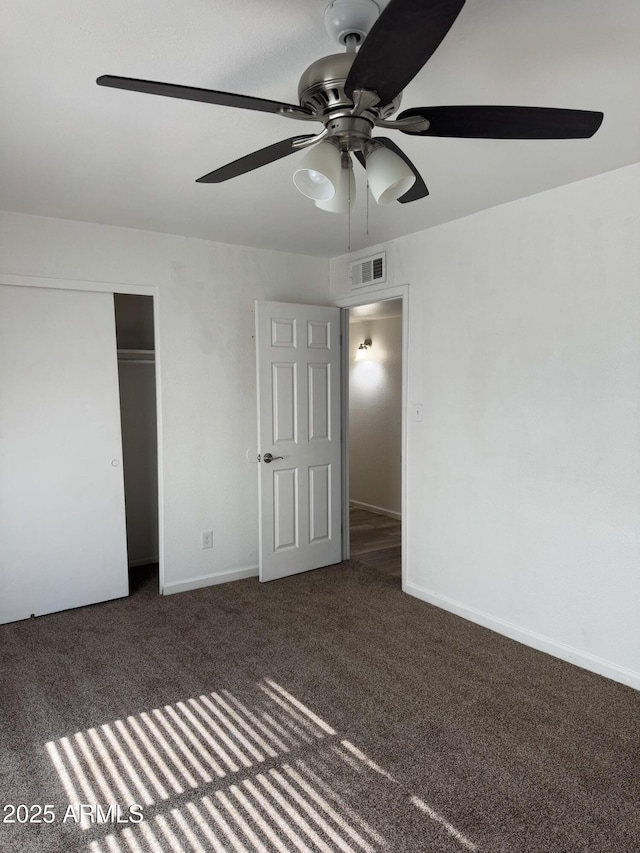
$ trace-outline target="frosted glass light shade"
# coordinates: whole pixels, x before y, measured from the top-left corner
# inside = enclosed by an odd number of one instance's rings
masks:
[[[308,197],[318,201],[327,201],[333,198],[340,181],[341,165],[341,154],[336,146],[328,142],[321,142],[309,150],[302,160],[299,167],[293,174],[293,181],[298,190]]]
[[[315,202],[317,208],[330,212],[343,214],[353,210],[355,204],[356,188],[353,169],[349,163],[348,167],[342,166],[339,181],[334,196],[330,199],[326,201],[319,200]]]
[[[414,174],[405,162],[396,153],[381,145],[369,153],[366,159],[366,166],[370,190],[377,204],[382,205],[395,201],[407,192],[415,182],[416,178]]]

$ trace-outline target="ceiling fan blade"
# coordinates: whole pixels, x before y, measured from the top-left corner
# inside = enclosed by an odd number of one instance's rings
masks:
[[[402,204],[418,200],[429,195],[429,192],[421,176],[414,165],[403,151],[390,139],[382,137],[375,137],[375,141],[381,143],[400,157],[409,167],[417,179],[412,186],[404,195],[397,199]],[[355,157],[366,170],[366,162],[365,157],[362,151],[355,151]]]
[[[416,131],[408,129],[402,131],[411,135],[466,138],[521,139],[563,139],[591,137],[599,128],[603,119],[603,112],[539,107],[503,106],[449,106],[414,108],[405,111],[398,116],[398,120],[411,117],[422,117],[430,122],[428,130]]]
[[[391,0],[371,29],[355,58],[345,85],[345,93],[351,98],[354,90],[363,89],[376,92],[384,105],[391,102],[417,74],[441,43],[463,7],[465,0]]]
[[[284,111],[290,113],[297,113],[304,117],[311,115],[311,111],[300,106],[238,94],[213,90],[153,81],[108,75],[104,75],[97,78],[96,83],[102,86],[207,103],[218,105],[259,111],[277,114]]]
[[[313,135],[291,137],[242,157],[199,178],[195,182],[206,183],[219,183],[241,175],[297,152],[302,149],[293,146],[294,141],[311,138]]]

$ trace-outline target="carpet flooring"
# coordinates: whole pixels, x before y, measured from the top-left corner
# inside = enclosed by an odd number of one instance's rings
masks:
[[[350,535],[350,553],[352,558],[357,560],[365,565],[370,566],[393,576],[401,584],[401,521],[357,507],[351,506],[349,515]]]
[[[640,850],[640,693],[523,646],[403,594],[391,575],[353,561],[264,585],[252,579],[162,598],[144,582],[129,598],[0,627],[2,812],[0,849],[9,853],[162,853],[166,851],[241,853],[379,853],[469,853],[631,853]]]

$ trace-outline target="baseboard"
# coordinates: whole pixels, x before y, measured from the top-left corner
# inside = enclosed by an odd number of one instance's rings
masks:
[[[258,566],[251,566],[249,567],[231,570],[224,572],[191,578],[181,581],[165,584],[161,592],[164,595],[168,595],[193,590],[210,586],[259,576]]]
[[[406,593],[519,642],[560,659],[640,691],[640,672],[634,671],[534,632],[503,620],[454,600],[408,582],[403,588]]]
[[[374,513],[390,517],[397,520],[401,520],[401,513],[391,510],[373,505],[350,499],[349,502],[350,507],[361,509]]]

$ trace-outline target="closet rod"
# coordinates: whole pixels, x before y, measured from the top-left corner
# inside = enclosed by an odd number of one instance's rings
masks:
[[[147,363],[151,364],[155,363],[155,354],[153,350],[131,349],[117,349],[117,359],[119,363]]]

